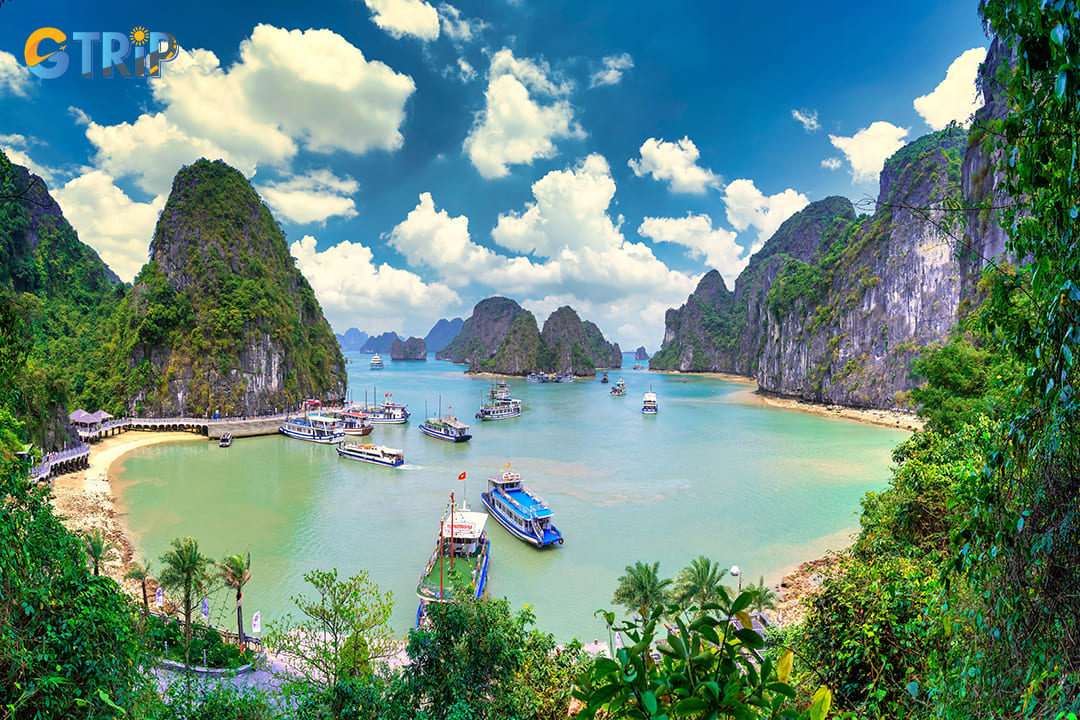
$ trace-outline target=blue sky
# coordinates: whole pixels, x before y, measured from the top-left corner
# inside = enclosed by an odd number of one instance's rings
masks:
[[[789,216],[809,202],[839,193],[857,201],[877,195],[877,174],[889,153],[952,120],[964,122],[975,106],[974,73],[988,46],[973,2],[849,3],[644,2],[343,0],[315,3],[87,3],[9,0],[0,7],[0,148],[43,176],[75,229],[125,281],[146,262],[154,224],[176,170],[200,157],[223,158],[246,174],[282,224],[292,251],[335,328],[422,335],[441,317],[468,316],[474,303],[495,293],[513,297],[542,319],[567,303],[626,348],[660,346],[665,309],[681,304],[705,271],[717,267],[730,285],[752,252]],[[174,35],[182,49],[156,79],[83,77],[75,32],[130,32],[138,27]],[[42,80],[27,69],[26,40],[42,26],[64,32],[71,65],[61,77]],[[38,47],[43,56],[59,46],[47,38]]]

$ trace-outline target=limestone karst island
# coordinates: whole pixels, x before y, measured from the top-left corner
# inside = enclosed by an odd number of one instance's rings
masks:
[[[1080,403],[1079,396],[1080,16],[1075,2],[960,1],[899,5],[504,2],[335,0],[316,6],[237,3],[208,15],[186,7],[0,1],[0,719],[516,720],[668,718],[746,720],[1074,720],[1080,713]]]

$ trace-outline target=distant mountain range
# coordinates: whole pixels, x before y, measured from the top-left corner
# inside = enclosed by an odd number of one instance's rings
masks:
[[[406,342],[407,338],[399,333],[391,332],[385,332],[377,336],[371,336],[367,333],[351,327],[343,334],[335,334],[343,352],[355,352],[387,354],[391,353],[394,340],[399,339],[402,343]],[[423,339],[427,352],[437,352],[444,348],[459,333],[464,322],[463,318],[454,318],[449,320],[444,318],[439,320],[430,330]]]

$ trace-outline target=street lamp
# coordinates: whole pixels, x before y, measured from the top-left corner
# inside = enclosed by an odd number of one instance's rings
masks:
[[[741,573],[739,568],[737,565],[733,565],[729,571],[731,576],[738,578],[738,593],[741,594]]]

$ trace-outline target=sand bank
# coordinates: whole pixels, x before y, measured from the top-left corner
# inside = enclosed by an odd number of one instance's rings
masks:
[[[819,416],[851,421],[909,431],[922,430],[925,421],[908,412],[892,410],[862,409],[843,406],[811,402],[787,396],[781,396],[747,388],[731,395],[733,401],[749,405],[760,405],[812,414]]]
[[[141,600],[141,590],[138,583],[122,578],[135,559],[135,549],[123,521],[123,515],[118,512],[109,479],[110,468],[116,461],[135,449],[164,442],[191,441],[207,442],[206,437],[186,432],[145,432],[129,431],[100,440],[92,446],[87,469],[56,476],[52,482],[52,504],[65,526],[76,532],[100,528],[106,539],[116,547],[115,559],[105,564],[101,572],[114,579],[129,593]]]

